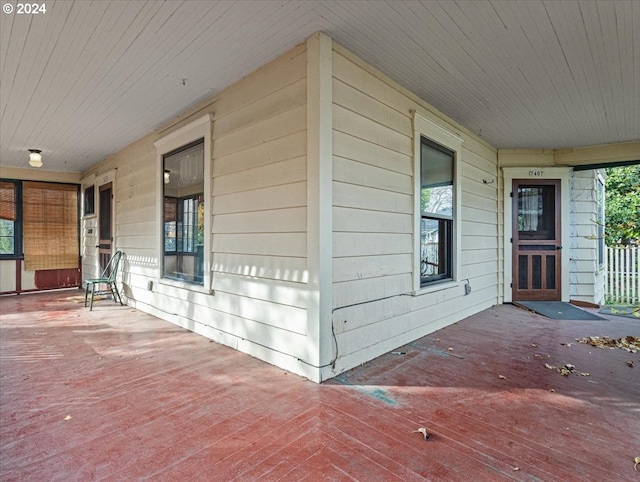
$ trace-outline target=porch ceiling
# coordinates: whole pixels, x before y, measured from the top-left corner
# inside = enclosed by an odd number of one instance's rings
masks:
[[[0,153],[2,166],[27,167],[27,148],[42,148],[46,170],[81,172],[182,112],[187,107],[220,90],[317,32],[321,31],[498,148],[556,149],[639,140],[640,128],[640,2],[629,0],[599,0],[590,2],[524,1],[314,1],[91,1],[46,0],[46,12],[37,15],[1,14],[1,84]]]

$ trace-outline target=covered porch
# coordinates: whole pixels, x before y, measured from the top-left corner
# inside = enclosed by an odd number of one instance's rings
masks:
[[[402,347],[319,385],[127,306],[116,305],[109,300],[99,301],[92,312],[82,306],[80,292],[74,290],[3,297],[0,329],[1,472],[3,481],[68,480],[507,480],[630,480],[638,477],[633,461],[640,453],[640,354],[618,349],[602,349],[576,342],[576,338],[603,336],[614,338],[640,334],[637,319],[603,315],[603,321],[551,320],[509,305],[495,306]],[[565,376],[547,366],[560,367],[573,364],[575,372]],[[425,442],[416,430],[425,426],[431,438]]]

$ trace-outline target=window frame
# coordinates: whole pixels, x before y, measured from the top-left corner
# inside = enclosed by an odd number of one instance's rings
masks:
[[[463,141],[461,137],[430,120],[425,113],[414,112],[413,120],[414,136],[413,154],[414,180],[414,241],[413,284],[414,294],[421,294],[457,286],[461,277],[461,176],[460,161]],[[421,222],[422,218],[421,205],[422,151],[422,138],[432,143],[440,146],[453,154],[453,210],[451,226],[449,254],[451,271],[450,276],[439,276],[425,282],[421,275]]]
[[[91,184],[83,187],[82,196],[82,207],[83,217],[89,217],[96,216],[95,207],[96,203],[95,200],[95,184]]]
[[[606,265],[605,225],[606,221],[605,214],[605,206],[606,186],[605,179],[601,172],[596,172],[596,220],[597,242],[596,261],[598,270],[603,270]]]
[[[10,260],[21,259],[23,258],[22,231],[22,221],[23,217],[22,212],[22,181],[2,178],[0,181],[10,183],[14,185],[14,213],[15,217],[14,224],[13,241],[14,253],[10,254],[6,254],[0,253],[0,260]]]
[[[158,238],[156,250],[158,258],[158,266],[156,272],[157,280],[161,284],[182,288],[192,291],[207,293],[212,293],[211,258],[212,260],[211,211],[211,178],[212,146],[212,114],[207,114],[187,124],[164,136],[154,143],[156,150],[156,184],[157,198],[156,207],[157,211],[156,216],[158,227]],[[202,284],[165,277],[164,272],[165,237],[164,208],[164,156],[200,140],[204,141],[204,174],[203,200],[204,204],[203,275]]]

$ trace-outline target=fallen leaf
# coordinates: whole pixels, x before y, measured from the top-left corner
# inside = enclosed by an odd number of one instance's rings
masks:
[[[68,415],[63,419],[66,421],[68,421],[72,419],[73,418],[69,415]]]
[[[499,379],[503,379],[503,380],[507,378],[503,375],[499,375]]]
[[[562,342],[560,343],[563,347],[564,346],[570,347],[572,345],[569,343]]]
[[[638,456],[634,458],[634,470],[638,471],[637,470],[637,467],[640,463],[640,456]]]
[[[634,362],[631,360],[630,360],[626,362],[627,365],[632,368],[634,367]]]
[[[532,356],[536,359],[541,359],[544,357],[540,354],[537,353]]]
[[[617,349],[615,348],[623,349],[634,354],[640,350],[640,336],[627,336],[616,339],[612,339],[608,337],[593,337],[577,338],[576,341],[603,349],[607,348],[612,349]]]
[[[519,467],[515,467],[514,466],[513,471],[520,471],[520,468]]]
[[[452,351],[455,349],[452,347],[448,347],[448,351]]]
[[[532,344],[529,346],[536,348],[538,347],[538,345],[534,343],[530,343]]]
[[[545,363],[545,367],[548,369],[551,369],[552,370],[557,368],[553,366],[548,364],[549,363]]]
[[[589,376],[591,375],[587,372],[582,373],[581,371],[580,375],[582,376],[586,376],[584,377]]]
[[[552,389],[549,389],[549,392],[555,393],[555,389],[554,388],[550,388]]]

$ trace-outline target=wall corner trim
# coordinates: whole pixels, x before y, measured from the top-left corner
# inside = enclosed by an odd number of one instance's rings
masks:
[[[307,40],[307,253],[308,281],[307,331],[310,359],[305,361],[313,366],[317,373],[311,378],[323,379],[323,367],[331,363],[335,358],[332,330],[332,200],[333,157],[332,128],[332,79],[333,47],[331,38],[318,31]]]

